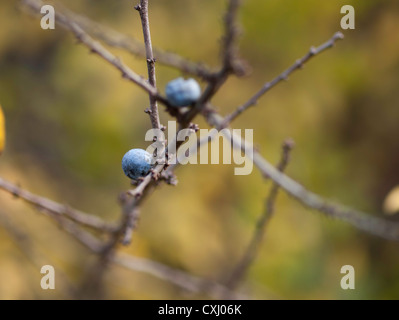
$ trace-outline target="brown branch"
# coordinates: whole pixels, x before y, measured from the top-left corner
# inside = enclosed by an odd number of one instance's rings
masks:
[[[123,77],[134,83],[146,91],[158,101],[168,106],[170,106],[166,98],[161,95],[155,87],[150,84],[143,78],[137,74],[119,59],[98,42],[91,37],[76,23],[63,13],[55,11],[55,20],[59,25],[72,32],[79,41],[90,49],[91,52],[96,54],[115,67],[121,72]],[[23,0],[21,2],[36,13],[39,12],[43,2],[39,0]]]
[[[275,204],[278,195],[279,185],[274,182],[267,198],[265,202],[265,208],[263,213],[258,220],[250,242],[241,259],[232,272],[226,284],[227,288],[233,289],[237,287],[237,286],[245,276],[249,268],[255,259],[259,251],[266,229],[274,214]],[[280,172],[284,171],[289,161],[291,151],[294,145],[293,141],[291,139],[287,139],[283,144],[282,157],[277,167]]]
[[[231,291],[226,287],[213,281],[197,277],[183,271],[172,268],[160,263],[143,258],[136,257],[121,253],[119,253],[113,258],[113,262],[127,269],[149,274],[156,277],[169,282],[192,293],[203,293],[217,299],[221,297],[225,297],[231,299],[246,299],[244,295]]]
[[[259,91],[250,98],[247,102],[240,106],[233,112],[225,117],[224,126],[227,126],[242,113],[248,109],[252,106],[254,106],[263,95],[279,83],[284,80],[288,80],[288,78],[293,72],[302,68],[308,60],[317,55],[334,46],[335,42],[338,40],[343,39],[344,35],[340,32],[338,32],[333,35],[333,37],[323,44],[316,48],[312,46],[309,51],[306,55],[299,59],[290,67],[283,72],[271,81],[266,83]]]
[[[302,204],[307,207],[322,213],[326,216],[334,218],[348,223],[358,229],[380,237],[389,240],[399,241],[399,223],[385,220],[380,218],[374,217],[369,214],[331,202],[305,188],[297,182],[277,169],[259,154],[250,143],[245,141],[230,130],[223,130],[222,132],[226,138],[232,141],[233,147],[240,150],[245,153],[264,176],[269,177],[284,190]],[[225,125],[224,118],[215,112],[208,111],[203,114],[210,125],[220,129]]]
[[[83,226],[92,228],[96,230],[108,232],[115,232],[116,226],[97,217],[61,204],[40,196],[31,193],[1,178],[0,179],[0,189],[5,191],[26,202],[31,204],[39,210],[54,214],[54,215],[67,218]]]
[[[140,5],[135,6],[135,9],[139,12],[141,20],[143,32],[145,47],[147,64],[149,81],[150,85],[156,87],[155,61],[153,53],[149,22],[148,11],[148,0],[140,0]],[[151,121],[152,127],[158,129],[160,128],[160,122],[158,110],[157,101],[155,97],[151,93],[149,94],[150,104],[150,110],[149,114]]]

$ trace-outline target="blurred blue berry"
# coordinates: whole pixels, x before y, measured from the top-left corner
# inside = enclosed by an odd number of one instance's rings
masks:
[[[142,149],[131,149],[123,156],[122,163],[122,168],[125,175],[132,179],[136,180],[140,177],[146,176],[149,172],[152,166],[152,155],[146,151]]]
[[[179,107],[189,106],[190,105],[197,101],[201,94],[201,90],[199,85],[196,80],[192,79],[185,80],[181,77],[171,81],[167,84],[165,92],[168,100],[172,106]]]

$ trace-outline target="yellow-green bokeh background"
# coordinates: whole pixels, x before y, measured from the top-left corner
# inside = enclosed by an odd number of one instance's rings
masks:
[[[229,80],[213,101],[223,115],[242,103],[266,81],[278,74],[306,52],[310,46],[322,43],[340,29],[340,6],[351,3],[356,9],[356,30],[345,31],[345,41],[308,63],[305,68],[266,95],[258,105],[234,123],[235,128],[254,128],[254,140],[264,156],[275,164],[279,160],[281,142],[288,136],[297,141],[287,173],[312,190],[326,197],[369,212],[382,215],[382,202],[388,191],[399,183],[399,2],[372,0],[354,1],[280,0],[246,0],[240,15],[243,32],[240,42],[240,53],[252,67],[251,76]],[[111,220],[120,218],[117,195],[130,186],[119,165],[123,154],[132,147],[147,148],[144,135],[151,123],[143,111],[148,105],[148,96],[140,89],[123,79],[115,69],[87,50],[58,25],[54,31],[42,30],[38,19],[20,11],[15,1],[1,1],[0,6],[0,100],[7,120],[7,147],[0,161],[0,175],[36,193]],[[371,236],[307,210],[281,192],[276,207],[276,214],[269,228],[259,255],[242,287],[255,298],[352,299],[399,298],[399,253],[397,244]],[[126,252],[153,259],[194,274],[219,281],[223,280],[241,256],[263,206],[263,201],[270,187],[256,170],[249,176],[233,176],[233,165],[188,165],[177,170],[179,182],[177,187],[161,186],[143,205],[139,228]],[[225,0],[152,0],[150,4],[151,28],[154,46],[173,51],[194,60],[217,66]],[[29,236],[33,246],[78,288],[95,258],[48,219],[8,194],[0,193],[0,209]],[[55,291],[43,291],[40,287],[40,268],[30,263],[3,227],[0,227],[0,299],[71,298],[62,281],[57,282]],[[200,298],[204,296],[187,296],[173,285],[144,274],[112,267],[106,275],[107,297],[117,299]],[[60,2],[74,10],[141,40],[141,24],[130,0],[69,0]],[[340,287],[342,265],[354,265],[356,272],[356,290],[343,291]],[[146,75],[146,62],[114,49],[138,74]],[[157,64],[158,85],[162,90],[167,82],[181,73]],[[160,118],[165,125],[169,118],[163,111]],[[200,127],[206,124],[199,118]]]

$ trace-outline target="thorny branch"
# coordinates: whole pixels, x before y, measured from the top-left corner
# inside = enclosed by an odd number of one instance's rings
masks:
[[[210,105],[210,100],[231,74],[241,75],[244,69],[242,62],[238,59],[236,43],[238,30],[236,21],[240,0],[230,0],[225,18],[225,35],[222,41],[222,65],[218,72],[211,73],[205,68],[185,60],[179,56],[159,51],[152,52],[149,32],[148,13],[141,11],[147,5],[147,1],[141,0],[140,13],[142,20],[146,48],[145,52],[124,36],[93,24],[89,19],[60,11],[56,11],[56,20],[60,25],[69,30],[85,45],[92,51],[121,71],[123,76],[145,90],[152,98],[150,105],[154,108],[154,100],[169,106],[168,102],[157,90],[155,81],[154,54],[158,60],[166,64],[202,77],[208,84],[196,105],[182,118],[178,118],[181,128],[185,128],[200,111],[210,125],[219,129],[226,127],[243,112],[255,104],[267,92],[305,64],[310,59],[334,45],[336,41],[344,37],[339,31],[327,42],[316,48],[312,47],[307,54],[274,79],[266,84],[246,102],[229,115],[224,118],[215,112]],[[153,188],[159,175],[163,173],[171,174],[175,165],[163,172],[166,164],[159,164],[151,174],[147,175],[135,190],[128,192],[124,200],[123,213],[119,226],[113,230],[111,239],[105,246],[84,229],[76,229],[77,224],[93,227],[96,223],[86,221],[82,214],[73,214],[58,205],[40,198],[40,201],[32,201],[32,196],[19,189],[15,192],[5,189],[44,210],[60,223],[60,225],[91,250],[100,254],[101,270],[92,274],[100,278],[109,262],[116,262],[128,268],[147,272],[169,281],[191,291],[203,291],[203,283],[192,276],[170,271],[168,267],[152,262],[148,263],[134,258],[122,256],[114,251],[120,241],[129,242],[138,218],[139,204]],[[239,149],[247,154],[263,176],[272,179],[274,184],[266,204],[265,212],[260,221],[249,251],[256,252],[261,237],[274,209],[274,203],[278,188],[281,188],[308,208],[314,209],[326,215],[346,222],[359,229],[387,239],[399,241],[399,224],[368,215],[363,212],[332,203],[306,189],[298,183],[281,172],[282,168],[276,168],[265,159],[247,142],[229,130],[223,130],[226,137],[232,141],[234,148]],[[139,56],[146,56],[148,64],[149,82],[146,81],[91,37],[90,33],[111,46],[123,48]],[[238,278],[242,276],[256,253],[248,253],[243,259]],[[38,0],[21,0],[37,14],[44,2]],[[225,287],[217,285],[217,292],[224,291]],[[200,139],[197,144],[202,144],[209,140]]]
[[[123,208],[123,216],[121,225],[118,232],[116,232],[101,256],[94,273],[93,280],[88,283],[87,287],[92,287],[94,282],[96,291],[98,291],[102,276],[107,266],[111,261],[115,253],[116,247],[120,241],[125,245],[129,245],[139,217],[139,204],[143,197],[145,191],[147,191],[152,181],[160,174],[164,167],[164,164],[161,164],[143,179],[139,185],[132,194],[133,198],[125,201]],[[153,53],[148,13],[148,0],[140,0],[140,4],[134,7],[139,12],[142,25],[145,46],[149,83],[154,88],[156,88],[155,59]],[[149,115],[151,120],[152,128],[157,129],[161,128],[159,116],[156,96],[149,92],[150,106]]]
[[[156,87],[155,60],[153,53],[149,22],[148,11],[148,0],[141,0],[139,5],[134,8],[139,12],[142,24],[145,47],[148,72],[149,82],[151,86]],[[150,105],[150,110],[149,114],[153,128],[158,129],[160,128],[160,122],[157,103],[156,97],[149,93]]]

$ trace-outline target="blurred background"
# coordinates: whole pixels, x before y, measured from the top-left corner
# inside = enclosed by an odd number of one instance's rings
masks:
[[[287,173],[305,186],[327,198],[381,216],[384,198],[399,182],[399,1],[387,0],[340,1],[294,0],[275,1],[245,0],[240,15],[242,31],[240,54],[253,68],[248,77],[230,79],[213,100],[222,114],[226,114],[245,101],[266,81],[270,80],[306,53],[311,45],[320,45],[340,29],[341,5],[352,4],[356,11],[356,29],[344,31],[345,40],[308,63],[305,68],[266,95],[257,105],[234,122],[234,128],[254,128],[254,140],[263,155],[274,164],[279,160],[282,140],[291,136],[296,143]],[[21,12],[16,1],[0,1],[0,101],[6,117],[7,147],[0,161],[0,176],[38,194],[112,221],[117,221],[121,215],[117,197],[131,185],[121,170],[121,158],[130,148],[146,148],[145,133],[150,127],[148,116],[143,111],[148,105],[148,94],[121,78],[119,72],[77,43],[73,36],[58,26],[53,30],[41,30],[40,19]],[[399,245],[358,231],[342,222],[331,220],[308,210],[281,192],[276,205],[276,213],[267,231],[260,253],[240,288],[256,299],[278,298],[299,299],[399,299]],[[174,187],[163,185],[143,204],[139,226],[130,247],[122,249],[130,254],[155,260],[199,276],[222,282],[241,257],[263,208],[263,203],[270,187],[256,170],[249,176],[234,176],[234,165],[185,165],[177,169],[179,184]],[[40,285],[40,266],[34,265],[18,247],[4,226],[0,226],[0,299],[71,299],[66,283],[79,287],[95,256],[58,228],[54,222],[8,194],[0,191],[0,210],[29,237],[31,245],[52,264],[67,281],[56,281],[56,290],[41,290]],[[217,67],[226,1],[218,0],[150,0],[150,17],[153,45]],[[158,299],[203,298],[199,295],[188,296],[173,285],[145,274],[126,270],[114,265],[107,273],[105,281],[108,297],[114,299]],[[131,0],[69,0],[55,2],[142,41],[141,22]],[[352,265],[356,272],[356,290],[342,290],[340,269],[343,265]],[[119,50],[111,49],[139,74],[146,75],[146,62]],[[162,92],[167,82],[180,75],[178,71],[157,64],[158,85]],[[160,119],[166,126],[169,116],[163,111]],[[203,120],[196,119],[202,129],[207,127]]]

